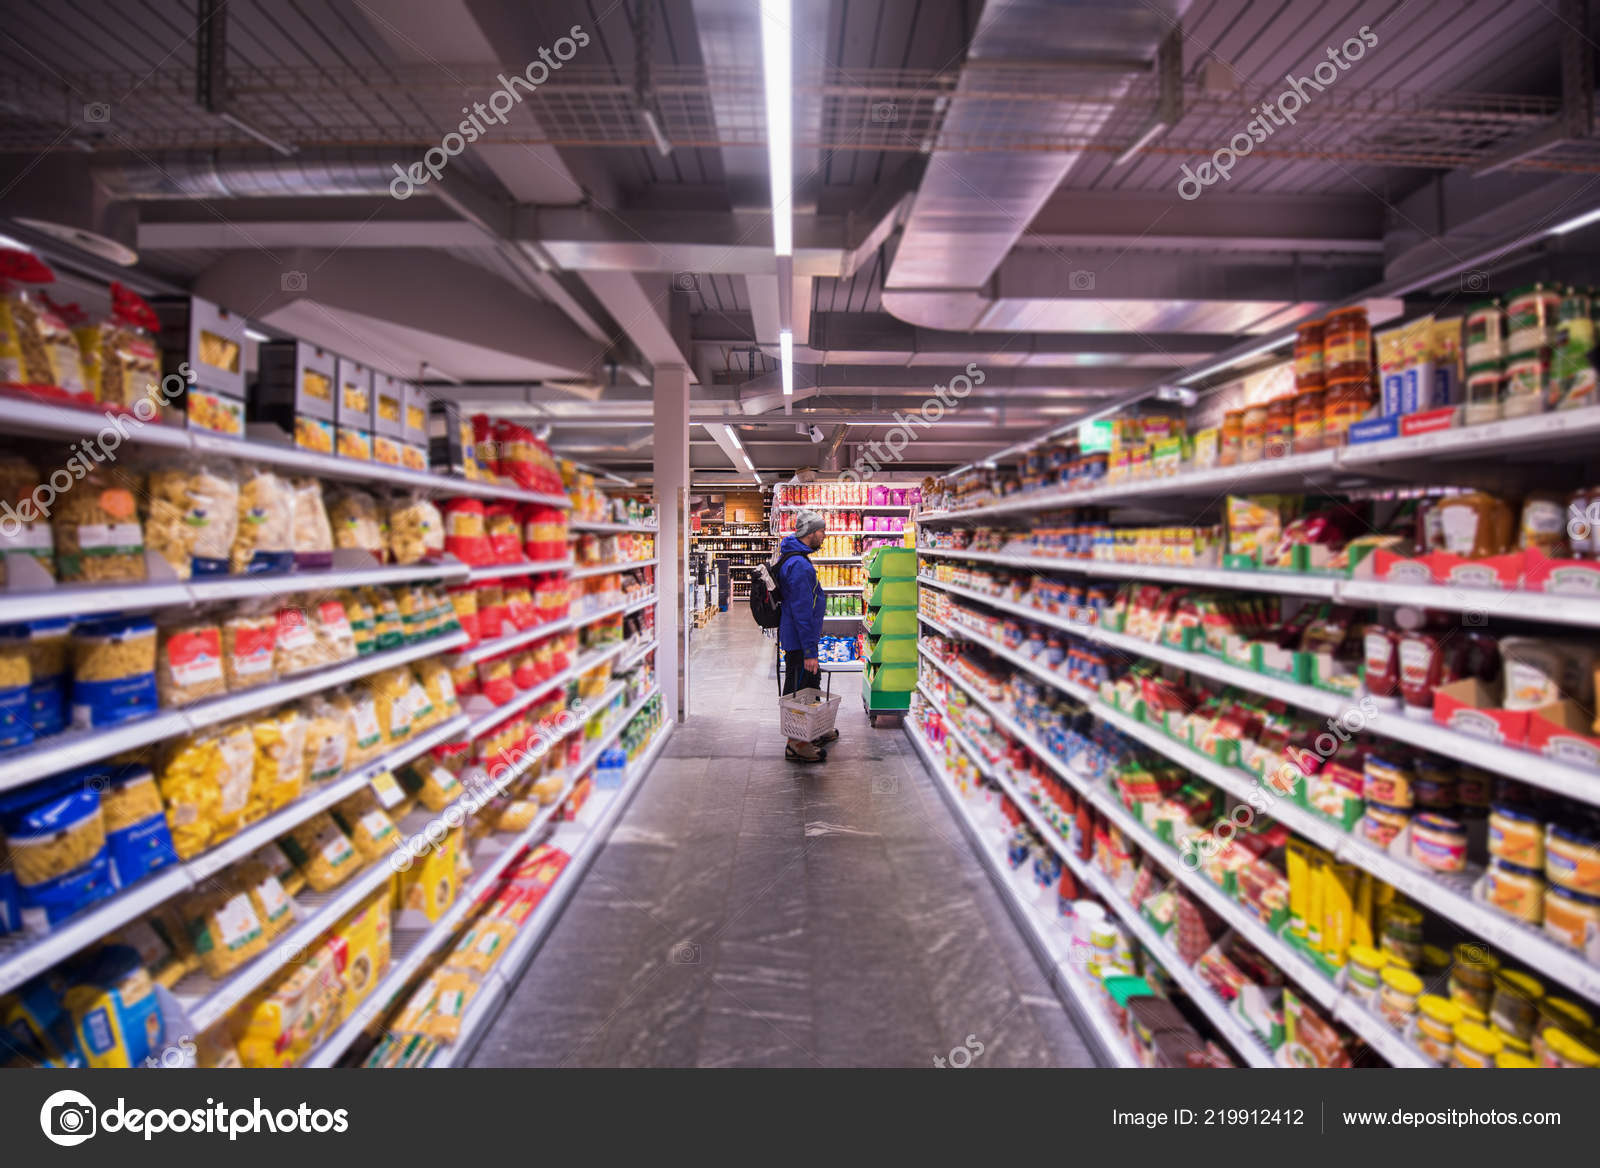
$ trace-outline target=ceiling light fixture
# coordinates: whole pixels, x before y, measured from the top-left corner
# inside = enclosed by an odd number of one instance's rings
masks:
[[[793,244],[792,205],[792,0],[760,0],[761,33],[774,247],[776,256],[791,256]]]
[[[793,395],[793,334],[791,329],[783,329],[780,333],[779,341],[780,345],[780,358],[782,385],[783,394],[787,397]]]
[[[741,452],[741,457],[748,469],[753,472],[755,469],[751,460],[748,454]]]
[[[273,338],[266,334],[254,329],[247,327],[244,331],[245,337],[258,343],[271,341]]]
[[[1150,142],[1169,128],[1165,121],[1154,119],[1149,124],[1137,139],[1114,159],[1112,166],[1121,166],[1132,158]]]
[[[1600,221],[1600,208],[1566,221],[1550,229],[1550,233],[1558,235],[1570,233]]]

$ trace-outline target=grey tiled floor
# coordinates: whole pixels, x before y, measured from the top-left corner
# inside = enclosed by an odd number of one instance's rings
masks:
[[[691,670],[693,706],[474,1056],[475,1066],[930,1066],[971,1034],[986,1048],[972,1066],[1091,1066],[1093,1060],[900,729],[870,729],[860,703],[858,675],[838,675],[841,737],[822,766],[793,765],[783,760],[770,646],[744,609],[734,609],[695,634]]]

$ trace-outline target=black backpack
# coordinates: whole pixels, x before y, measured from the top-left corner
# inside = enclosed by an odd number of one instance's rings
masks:
[[[782,593],[777,574],[788,560],[805,554],[800,552],[786,552],[778,555],[771,561],[760,566],[753,575],[749,600],[752,614],[759,627],[763,629],[774,629],[779,626],[781,618]]]

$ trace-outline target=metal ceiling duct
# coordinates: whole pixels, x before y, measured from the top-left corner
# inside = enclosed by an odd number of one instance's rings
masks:
[[[225,158],[217,151],[203,151],[162,158],[160,166],[152,166],[147,159],[135,157],[116,162],[97,163],[90,169],[93,179],[114,200],[145,200],[209,198],[260,198],[388,195],[396,175],[392,159],[365,152],[306,154],[287,158],[273,153],[229,153]],[[430,194],[426,185],[417,189]]]
[[[1016,117],[1019,104],[1006,95],[1025,89],[1061,94],[1060,102],[1028,101],[1039,135],[1093,138],[1109,118],[1110,102],[1084,103],[1085,95],[1114,100],[1126,92],[1133,76],[1150,70],[1162,41],[1177,27],[1189,0],[1149,0],[1133,5],[1093,0],[988,0],[942,128],[969,140]],[[884,309],[906,321],[927,327],[963,330],[977,327],[970,295],[950,291],[979,288],[987,282],[1082,154],[1070,151],[944,151],[934,150],[889,271],[882,298]]]

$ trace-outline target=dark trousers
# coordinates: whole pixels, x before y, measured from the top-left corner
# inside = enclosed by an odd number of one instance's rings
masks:
[[[804,668],[804,659],[802,651],[784,651],[785,675],[781,694],[787,695],[805,688],[821,688],[821,671],[809,671]]]

